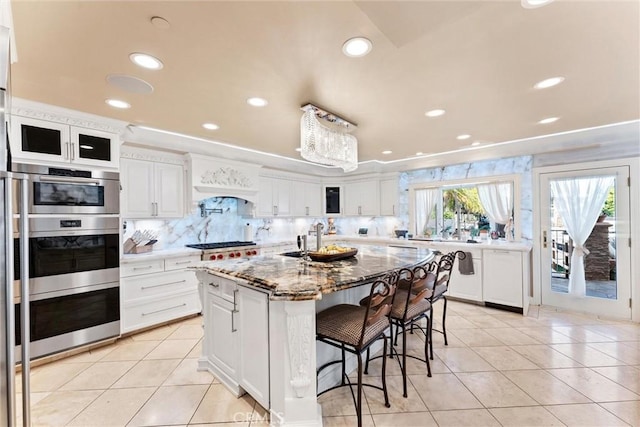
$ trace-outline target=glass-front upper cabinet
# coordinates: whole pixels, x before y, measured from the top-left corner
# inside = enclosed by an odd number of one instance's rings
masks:
[[[12,116],[10,121],[11,131],[11,146],[13,159],[18,162],[22,159],[33,161],[38,161],[66,163],[74,163],[80,165],[97,166],[105,168],[117,168],[119,163],[119,140],[118,135],[103,131],[72,126],[66,124],[18,116]]]

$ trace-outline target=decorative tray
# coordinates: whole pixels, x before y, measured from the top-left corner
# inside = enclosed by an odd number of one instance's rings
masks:
[[[313,252],[308,253],[309,257],[314,261],[323,262],[330,262],[344,259],[352,257],[356,255],[358,251],[357,248],[350,248],[350,250],[346,252],[342,252],[333,254]]]

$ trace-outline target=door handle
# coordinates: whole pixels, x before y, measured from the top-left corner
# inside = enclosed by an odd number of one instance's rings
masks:
[[[75,152],[74,154],[75,147],[75,143],[71,143],[70,146],[70,156],[71,160],[75,160]]]
[[[547,248],[547,232],[545,229],[543,232],[543,238],[542,240],[543,248]]]

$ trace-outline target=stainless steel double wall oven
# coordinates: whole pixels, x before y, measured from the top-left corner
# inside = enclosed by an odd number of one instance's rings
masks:
[[[14,171],[29,174],[29,212],[28,253],[31,354],[34,358],[119,335],[120,330],[119,281],[119,175],[112,172],[77,170],[29,165],[14,165]],[[18,248],[19,232],[14,232],[15,251],[14,264],[14,283],[16,319],[20,316],[19,277],[21,261]],[[16,324],[16,344],[20,345],[20,325]]]

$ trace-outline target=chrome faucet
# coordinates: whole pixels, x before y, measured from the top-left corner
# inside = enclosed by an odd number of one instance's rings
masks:
[[[316,251],[319,251],[322,246],[322,235],[323,223],[319,222],[318,222],[315,227],[316,235]]]

